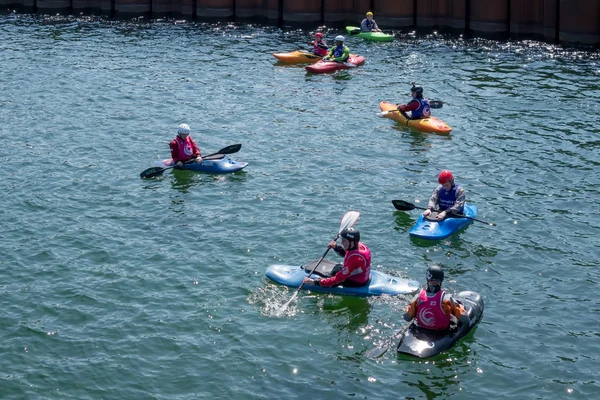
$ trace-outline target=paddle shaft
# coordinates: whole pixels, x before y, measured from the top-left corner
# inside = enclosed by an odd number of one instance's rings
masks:
[[[403,201],[399,201],[393,200],[392,202],[395,208],[402,211],[408,211],[411,209],[415,209],[428,210],[428,208],[420,207],[408,202]],[[495,224],[462,214],[451,214],[450,217],[461,218],[466,218],[492,226],[495,226]],[[436,212],[440,212],[439,210],[435,210]],[[401,206],[405,205],[406,207]]]
[[[376,358],[380,357],[387,352],[395,340],[396,339],[404,334],[408,327],[409,327],[410,323],[407,323],[403,328],[388,339],[386,341],[383,345],[377,346],[368,350],[364,355],[370,358]]]

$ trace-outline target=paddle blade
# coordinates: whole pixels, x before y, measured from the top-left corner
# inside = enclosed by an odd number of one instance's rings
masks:
[[[429,101],[430,108],[435,109],[439,109],[443,107],[443,102],[441,101],[435,100],[431,100],[433,101]]]
[[[370,349],[366,351],[364,355],[368,358],[378,358],[385,354],[389,348],[389,346],[381,347],[377,346]]]
[[[351,31],[350,32],[351,35],[356,35],[361,33],[361,29],[355,29]]]
[[[389,112],[390,114],[390,111],[384,111],[376,113],[376,117],[377,116],[381,118],[385,117]]]
[[[233,144],[235,145],[231,145],[224,148],[215,153],[216,154],[232,154],[237,152],[240,151],[240,150],[242,146],[241,144]]]
[[[399,200],[392,200],[392,203],[394,207],[398,210],[405,211],[409,211],[414,209],[417,207],[413,204],[405,201]]]
[[[354,225],[358,219],[360,215],[361,214],[357,211],[348,211],[343,217],[340,224],[340,228],[338,234],[342,232],[343,230],[348,228]]]
[[[145,179],[152,178],[158,176],[159,176],[168,168],[157,167],[153,167],[143,171],[140,175],[140,178]]]

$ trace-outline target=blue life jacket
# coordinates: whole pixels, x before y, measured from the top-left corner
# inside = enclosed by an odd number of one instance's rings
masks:
[[[413,101],[418,101],[419,103],[419,108],[411,112],[411,118],[414,119],[420,119],[429,117],[431,115],[429,102],[425,99],[414,98]]]
[[[375,28],[376,24],[375,20],[368,20],[366,17],[364,22],[365,26],[366,27],[368,31],[372,31]]]
[[[442,187],[440,190],[438,204],[441,211],[447,210],[453,206],[456,200],[456,191],[459,186],[455,184],[448,192]],[[459,210],[459,212],[463,213],[463,210]]]
[[[343,46],[337,46],[334,48],[333,57],[337,58],[342,56],[345,50],[346,45],[341,45]]]

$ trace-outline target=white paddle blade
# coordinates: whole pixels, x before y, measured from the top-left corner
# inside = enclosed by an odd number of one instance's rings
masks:
[[[338,234],[342,232],[343,230],[348,228],[354,225],[358,219],[360,215],[361,214],[357,211],[350,211],[346,213],[342,219],[340,224],[340,228]]]
[[[376,113],[376,116],[380,117],[384,117],[390,112],[388,111],[384,111]]]

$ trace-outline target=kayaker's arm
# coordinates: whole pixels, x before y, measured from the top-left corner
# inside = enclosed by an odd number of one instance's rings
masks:
[[[334,61],[339,62],[345,62],[349,57],[350,50],[349,49],[347,46],[344,46],[344,50],[343,54],[339,57],[336,57],[335,56]]]
[[[454,214],[460,214],[464,208],[464,206],[466,201],[465,190],[461,187],[463,186],[459,186],[456,191],[456,199],[454,205],[447,210],[447,214],[453,213]]]
[[[409,305],[407,306],[406,311],[403,316],[403,317],[407,322],[412,320],[416,315],[416,313],[418,305],[418,293],[413,299]]]
[[[441,188],[441,186],[435,188],[432,194],[428,203],[427,209],[431,211],[433,211],[437,210],[439,200],[439,196]]]
[[[345,251],[342,245],[336,245],[336,247],[332,249],[339,255],[339,256],[344,257],[346,252]]]
[[[404,111],[404,112],[417,110],[418,109],[420,105],[418,101],[412,100],[407,104],[405,105],[399,105],[397,109],[399,110],[397,111]]]

